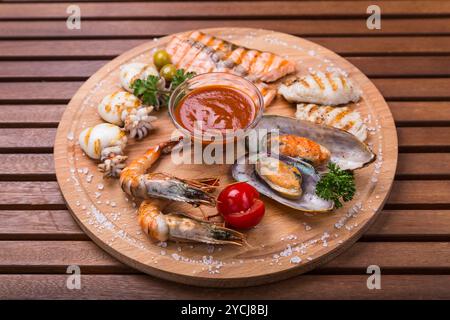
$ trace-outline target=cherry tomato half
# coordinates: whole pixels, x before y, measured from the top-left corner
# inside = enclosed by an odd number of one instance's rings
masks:
[[[224,219],[230,226],[241,229],[245,229],[253,227],[259,223],[264,215],[265,211],[265,206],[263,201],[259,199],[259,194],[255,188],[244,182],[239,182],[228,186],[219,194],[217,207],[218,211],[223,217]]]

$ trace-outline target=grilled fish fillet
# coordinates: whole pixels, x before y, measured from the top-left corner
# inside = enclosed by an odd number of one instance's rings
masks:
[[[295,71],[295,63],[294,63],[272,53],[259,51],[238,46],[229,42],[198,31],[194,31],[186,36],[174,36],[165,49],[172,56],[172,63],[178,68],[182,68],[188,71],[193,71],[199,74],[210,72],[230,72],[245,77],[254,82],[263,94],[266,106],[270,103],[276,95],[276,91],[263,82],[272,82],[277,80],[286,75]]]
[[[314,104],[298,104],[296,113],[295,115],[297,119],[310,121],[318,124],[322,124],[335,127],[346,131],[356,136],[360,141],[364,142],[367,137],[367,127],[362,120],[359,112],[352,110],[348,107],[319,106]]]
[[[361,93],[359,89],[355,87],[348,77],[336,72],[330,73],[316,72],[312,72],[306,76],[299,78],[279,86],[278,91],[284,98],[290,102],[297,102],[312,103],[326,105],[336,105],[345,104],[351,102],[356,102],[360,99]]]

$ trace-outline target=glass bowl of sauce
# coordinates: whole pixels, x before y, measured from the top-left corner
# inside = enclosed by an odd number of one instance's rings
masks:
[[[186,81],[174,90],[169,101],[169,114],[176,128],[184,134],[203,144],[218,143],[227,143],[246,136],[250,130],[254,129],[263,115],[264,107],[263,96],[254,84],[245,78],[230,73],[212,72],[198,75]]]

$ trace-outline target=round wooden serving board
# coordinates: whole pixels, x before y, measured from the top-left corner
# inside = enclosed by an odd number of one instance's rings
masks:
[[[58,182],[71,212],[82,228],[99,246],[124,263],[149,274],[166,279],[197,286],[228,287],[248,286],[272,282],[305,272],[328,261],[349,247],[357,240],[373,221],[385,202],[392,185],[397,163],[397,137],[393,118],[385,101],[373,84],[355,67],[334,53],[316,44],[290,35],[264,30],[233,28],[204,29],[203,31],[243,46],[273,52],[297,61],[300,74],[307,72],[309,67],[315,70],[327,70],[334,68],[344,69],[363,92],[363,99],[354,106],[362,115],[370,129],[367,143],[377,155],[377,160],[366,168],[356,171],[357,194],[353,200],[335,212],[311,215],[285,207],[265,197],[266,215],[258,227],[245,232],[250,246],[211,246],[200,244],[154,243],[142,233],[136,219],[136,204],[125,196],[116,180],[104,180],[96,167],[96,162],[84,155],[77,142],[79,134],[84,128],[103,122],[96,112],[97,105],[104,96],[119,89],[119,66],[129,62],[150,62],[155,48],[163,47],[171,37],[166,37],[146,43],[123,54],[103,67],[82,86],[72,99],[65,112],[58,129],[55,145],[55,165]],[[229,165],[174,165],[167,156],[150,170],[166,172],[185,178],[220,176],[222,187],[232,182]],[[126,151],[130,159],[140,156],[148,147],[169,138],[174,128],[165,109],[155,113],[158,118],[155,131],[141,141],[129,141]],[[278,97],[271,106],[266,107],[266,113],[293,116],[296,108]],[[170,209],[183,210],[199,214],[199,210],[183,204],[171,204]],[[214,214],[214,209],[206,209],[208,214]]]

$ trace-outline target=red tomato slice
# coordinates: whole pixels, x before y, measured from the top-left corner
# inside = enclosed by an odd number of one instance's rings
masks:
[[[243,182],[239,182],[228,186],[219,194],[217,207],[218,211],[223,217],[224,219],[230,226],[241,229],[245,229],[253,227],[259,223],[264,215],[265,211],[265,206],[263,201],[259,199],[259,194],[255,188],[248,184]]]

